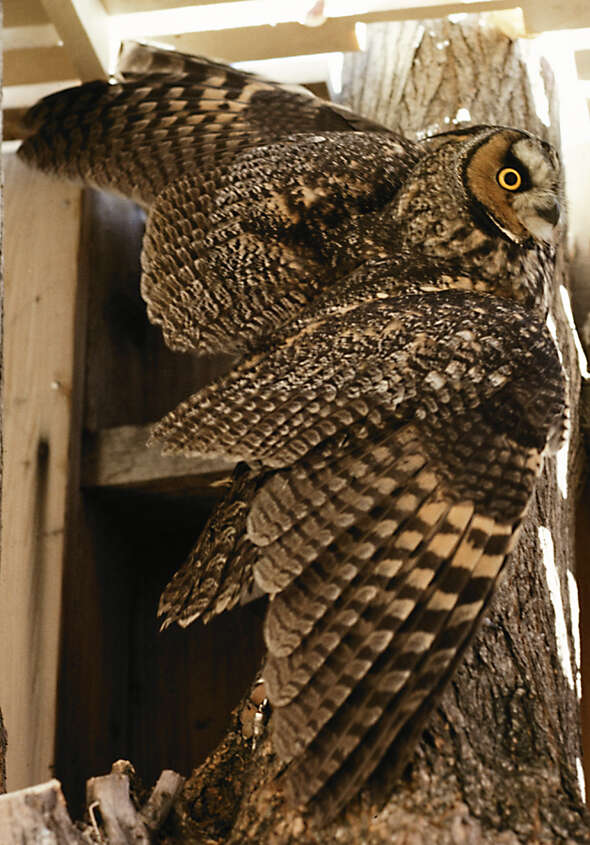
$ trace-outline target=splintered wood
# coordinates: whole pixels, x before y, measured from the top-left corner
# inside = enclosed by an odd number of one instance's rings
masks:
[[[87,785],[87,801],[90,823],[82,828],[74,826],[68,813],[60,782],[54,779],[46,783],[0,796],[0,842],[4,845],[83,845],[87,843],[105,842],[109,845],[150,845],[154,835],[165,821],[184,783],[184,778],[169,770],[163,771],[148,798],[141,808],[137,808],[130,795],[130,782],[135,774],[132,765],[125,760],[114,763],[111,774],[90,779]]]

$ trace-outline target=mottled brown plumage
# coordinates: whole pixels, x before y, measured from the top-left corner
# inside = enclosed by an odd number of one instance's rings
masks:
[[[271,596],[265,624],[268,657],[263,672],[273,710],[273,742],[287,766],[283,777],[294,802],[317,805],[330,817],[383,765],[401,773],[418,735],[482,618],[514,544],[546,452],[558,446],[564,415],[563,377],[557,351],[544,323],[551,297],[554,231],[559,217],[559,163],[552,147],[520,130],[478,125],[414,143],[329,103],[204,60],[135,47],[135,70],[114,86],[97,83],[45,99],[30,115],[36,132],[23,146],[21,155],[39,167],[127,193],[150,207],[142,258],[142,290],[151,320],[161,325],[168,344],[177,350],[235,350],[243,356],[229,374],[181,404],[154,428],[153,439],[168,453],[224,455],[243,462],[190,557],[162,594],[159,612],[165,625],[209,618],[258,592]]]

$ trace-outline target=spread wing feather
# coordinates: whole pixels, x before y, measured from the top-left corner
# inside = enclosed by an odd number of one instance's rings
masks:
[[[370,299],[364,290],[356,301],[332,302],[277,334],[268,351],[248,358],[229,375],[182,405],[155,428],[155,437],[171,450],[205,450],[261,462],[265,472],[249,504],[243,530],[256,553],[249,561],[257,585],[272,595],[264,628],[269,655],[264,672],[272,707],[274,748],[288,764],[284,777],[296,802],[315,801],[331,816],[349,799],[385,759],[399,770],[413,748],[417,721],[421,727],[483,615],[530,498],[547,441],[561,425],[563,399],[559,360],[545,328],[520,307],[480,293],[442,291]]]
[[[132,46],[133,56],[125,58],[125,64],[137,69],[122,73],[119,82],[96,81],[59,92],[43,99],[27,113],[26,124],[33,134],[21,147],[19,154],[27,162],[45,171],[117,191],[149,206],[167,183],[187,173],[208,170],[230,163],[237,152],[278,139],[295,131],[347,131],[354,130],[388,132],[384,128],[337,105],[328,103],[302,89],[290,88],[209,60],[137,44]]]
[[[244,463],[235,468],[229,488],[206,524],[192,552],[162,593],[157,615],[164,618],[162,629],[176,622],[184,628],[200,617],[206,622],[216,615],[263,594],[254,583],[253,567],[257,556],[257,548],[247,537],[246,520],[252,501],[261,482],[260,474],[252,472]]]

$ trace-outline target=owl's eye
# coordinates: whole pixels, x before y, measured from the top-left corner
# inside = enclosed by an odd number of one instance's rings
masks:
[[[497,180],[500,186],[505,189],[511,191],[516,191],[522,186],[522,178],[519,172],[513,168],[507,167],[499,171],[497,175]]]

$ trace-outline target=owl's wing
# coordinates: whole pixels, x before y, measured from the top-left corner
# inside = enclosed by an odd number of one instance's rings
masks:
[[[189,172],[203,172],[230,163],[238,151],[271,142],[294,132],[354,130],[388,132],[385,128],[361,117],[340,106],[324,101],[301,88],[291,88],[218,63],[157,48],[134,45],[132,66],[141,70],[125,73],[119,82],[96,81],[62,91],[43,99],[28,112],[24,122],[33,134],[20,147],[19,156],[33,166],[66,178],[117,191],[149,206],[167,183]]]
[[[175,622],[185,628],[199,617],[206,622],[216,615],[264,594],[254,583],[254,568],[258,549],[247,537],[246,522],[250,507],[263,478],[260,474],[251,470],[244,462],[235,468],[229,487],[207,522],[195,546],[184,564],[174,576],[162,594],[159,604],[158,616],[163,617],[162,630]]]
[[[246,521],[247,539],[259,549],[254,566],[255,581],[272,596],[264,629],[269,654],[264,675],[273,709],[273,742],[281,758],[290,763],[284,777],[297,802],[317,801],[329,817],[356,793],[386,756],[400,769],[407,761],[417,735],[482,618],[529,501],[547,443],[560,428],[563,410],[563,383],[556,350],[544,327],[520,307],[494,297],[455,290],[334,303],[281,334],[272,350],[252,358],[172,412],[154,430],[167,451],[220,453],[273,467],[254,496]]]
[[[215,352],[247,348],[294,317],[326,286],[339,284],[371,251],[378,254],[392,249],[391,236],[384,245],[374,241],[383,228],[377,220],[391,204],[418,155],[413,144],[397,138],[366,133],[343,132],[320,135],[298,135],[242,153],[229,167],[203,174],[191,173],[169,184],[158,197],[149,213],[143,245],[141,290],[151,321],[161,326],[166,343],[177,351]]]

